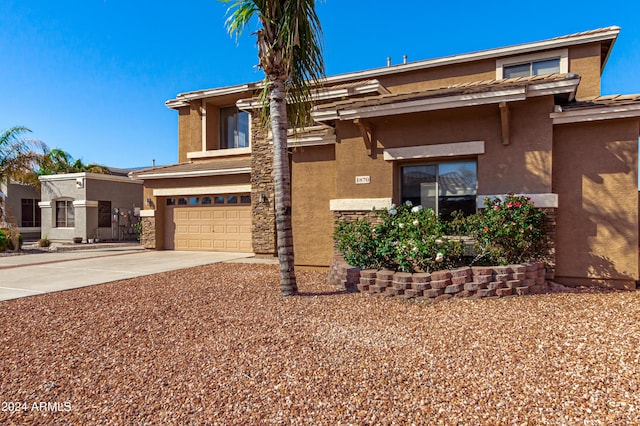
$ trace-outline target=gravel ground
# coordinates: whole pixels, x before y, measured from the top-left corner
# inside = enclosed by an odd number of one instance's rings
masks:
[[[206,424],[234,425],[267,424],[353,425],[380,424],[592,424],[615,425],[640,424],[640,292],[552,294],[484,300],[455,300],[429,305],[358,294],[337,293],[324,283],[324,273],[297,271],[302,296],[283,298],[279,295],[276,265],[218,264],[0,303],[0,378],[1,424]]]

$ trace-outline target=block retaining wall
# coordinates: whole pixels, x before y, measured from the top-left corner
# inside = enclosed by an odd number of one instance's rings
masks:
[[[546,272],[543,262],[538,262],[501,266],[487,266],[463,267],[451,270],[436,271],[431,273],[408,273],[374,269],[364,270],[350,266],[337,254],[330,268],[328,280],[339,289],[397,298],[421,300],[432,302],[457,297],[479,298],[488,297],[502,297],[516,295],[536,294],[544,292],[547,288],[545,276]]]

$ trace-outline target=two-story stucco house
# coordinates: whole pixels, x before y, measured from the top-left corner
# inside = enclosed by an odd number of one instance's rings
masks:
[[[332,236],[335,218],[368,212],[408,200],[433,208],[443,216],[454,210],[473,212],[482,207],[484,197],[511,193],[526,194],[549,214],[555,261],[548,265],[555,280],[569,285],[588,284],[634,287],[638,276],[638,139],[640,131],[640,95],[600,96],[600,78],[620,29],[611,27],[535,42],[327,77],[315,93],[314,124],[300,136],[290,139],[295,257],[297,265],[329,266],[335,251]],[[144,180],[145,199],[153,201],[143,212],[144,244],[155,249],[248,251],[261,255],[274,255],[276,250],[271,173],[271,148],[268,132],[259,125],[258,82],[242,85],[183,93],[166,103],[179,114],[179,164],[136,171],[133,176]]]

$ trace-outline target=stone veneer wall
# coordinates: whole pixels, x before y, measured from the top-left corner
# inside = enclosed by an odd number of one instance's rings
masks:
[[[147,249],[156,249],[156,224],[155,217],[141,217],[141,222],[142,226],[140,240],[142,246]]]
[[[251,131],[252,150],[251,165],[251,182],[252,224],[253,251],[256,255],[273,256],[277,254],[276,243],[276,231],[274,203],[275,199],[273,179],[272,175],[273,165],[273,145],[267,140],[266,131],[260,122],[259,114],[252,114]],[[264,193],[264,201],[260,202],[260,195]]]
[[[546,221],[544,228],[547,237],[546,250],[546,254],[543,258],[546,270],[546,279],[553,280],[555,276],[556,260],[555,254],[556,240],[556,208],[543,208],[542,210],[547,214]]]
[[[349,265],[337,254],[330,267],[329,282],[342,290],[356,290],[370,294],[407,299],[423,300],[431,303],[455,297],[469,297],[474,298],[511,296],[542,293],[547,289],[546,274],[543,262],[536,262],[503,266],[463,267],[451,270],[436,271],[431,273],[408,273],[385,270],[362,270]]]

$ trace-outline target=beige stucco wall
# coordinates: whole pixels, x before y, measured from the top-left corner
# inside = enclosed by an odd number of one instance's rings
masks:
[[[593,96],[599,96],[600,92],[601,60],[600,43],[595,43],[591,44],[571,47],[569,51],[569,72],[577,73],[582,77],[576,95],[577,99]]]
[[[445,87],[454,84],[487,80],[494,80],[496,76],[496,59],[490,59],[481,61],[461,64],[457,64],[391,75],[382,76],[377,79],[392,93],[399,93],[412,91]]]
[[[202,134],[201,115],[200,111],[201,101],[193,101],[189,107],[184,107],[179,109],[178,126],[178,162],[184,162],[188,161],[187,156],[187,152],[202,151]]]
[[[587,285],[594,284],[633,288],[638,277],[638,192],[637,187],[638,121],[633,119],[563,125],[557,126],[555,130],[553,180],[554,191],[559,197],[556,250],[557,261],[556,278],[558,282],[574,285]]]
[[[528,193],[551,193],[552,146],[553,130],[549,115],[553,110],[553,97],[547,96],[530,99],[526,101],[509,103],[510,136],[509,145],[503,145],[501,137],[499,112],[497,106],[493,107],[495,115],[494,120],[485,119],[471,124],[478,127],[487,126],[492,122],[490,126],[493,131],[485,141],[486,154],[478,156],[478,194],[497,194],[513,192]]]
[[[547,96],[509,104],[510,114],[510,144],[505,146],[502,142],[499,105],[492,105],[385,117],[369,121],[373,128],[373,139],[376,143],[375,154],[370,156],[358,127],[349,122],[339,122],[336,131],[339,142],[336,146],[336,161],[337,198],[370,198],[393,197],[396,203],[399,198],[399,185],[398,181],[399,165],[409,161],[384,161],[383,150],[389,148],[438,144],[454,144],[460,142],[485,141],[485,153],[477,156],[478,166],[478,194],[495,194],[512,192],[533,193],[551,193],[552,127],[549,114],[553,109],[553,97]],[[458,157],[413,160],[421,163],[448,161],[459,159]],[[371,176],[371,184],[355,184],[355,176]]]
[[[333,145],[315,147],[297,148],[292,155],[292,221],[294,241],[294,251],[296,265],[313,266],[329,266],[333,255],[333,215],[329,208],[329,200],[335,198],[336,186],[335,161],[335,153]]]

